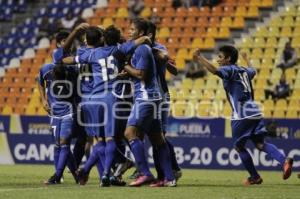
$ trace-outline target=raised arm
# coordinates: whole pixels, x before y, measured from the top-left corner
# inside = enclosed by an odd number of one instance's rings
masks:
[[[124,68],[125,71],[130,75],[138,79],[143,80],[145,79],[145,71],[143,70],[136,69],[134,68],[130,65],[125,65]]]
[[[202,65],[210,72],[215,75],[217,75],[217,68],[209,61],[203,56],[201,54],[199,49],[194,53],[193,57],[194,61],[196,61],[200,63]]]
[[[67,38],[65,42],[62,47],[65,50],[63,51],[68,51],[71,47],[72,44],[78,33],[82,31],[87,29],[89,26],[90,25],[86,23],[82,23],[76,27],[70,34]]]

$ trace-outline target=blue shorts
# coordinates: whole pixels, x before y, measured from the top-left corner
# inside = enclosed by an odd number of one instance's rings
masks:
[[[163,100],[161,105],[160,108],[161,120],[162,126],[162,130],[164,134],[166,133],[167,129],[168,119],[170,112],[170,98],[167,98]]]
[[[132,110],[128,119],[127,126],[136,126],[140,130],[147,133],[152,132],[161,132],[161,122],[160,118],[159,105],[161,101],[146,101],[137,100],[134,104]]]
[[[81,101],[80,105],[78,107],[78,116],[80,116],[80,118],[77,118],[77,121],[80,126],[83,126],[88,136],[97,136],[96,131],[96,130],[93,125],[95,122],[92,114],[94,114],[89,110],[92,110],[93,105],[90,100],[91,99],[86,98],[82,98]]]
[[[126,127],[129,115],[130,115],[132,108],[132,98],[125,99],[117,98],[116,105],[115,103],[115,108],[116,124],[116,134],[122,136],[124,136],[124,134]]]
[[[262,137],[266,135],[267,131],[265,127],[263,119],[259,118],[253,119],[255,118],[246,118],[248,119],[236,120],[232,120],[231,123],[234,141],[234,145],[235,147],[244,145],[248,139],[254,139],[257,137]]]
[[[61,138],[64,139],[69,140],[72,138],[72,134],[74,127],[74,120],[73,116],[69,115],[71,116],[67,116],[59,118],[51,118],[51,123],[50,121],[51,128],[53,131],[53,133],[55,140],[56,143],[59,143]]]

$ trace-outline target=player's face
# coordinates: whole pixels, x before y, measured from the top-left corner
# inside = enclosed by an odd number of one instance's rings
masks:
[[[225,55],[221,52],[220,52],[217,57],[217,64],[218,62],[219,66],[223,66],[228,64],[229,62],[230,56],[229,58],[225,58]]]
[[[131,40],[135,40],[135,39],[139,38],[139,32],[135,25],[133,24],[135,23],[132,23],[129,30],[129,36]]]

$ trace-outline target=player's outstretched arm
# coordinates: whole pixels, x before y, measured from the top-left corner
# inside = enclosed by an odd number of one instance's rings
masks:
[[[62,47],[65,50],[63,51],[68,51],[70,49],[73,42],[79,32],[86,30],[89,26],[89,24],[87,23],[82,23],[75,28],[74,29],[67,38],[65,42]]]
[[[242,51],[241,56],[246,63],[249,68],[251,66],[251,62],[248,57],[247,53],[243,52]]]
[[[139,70],[134,68],[130,65],[126,65],[125,64],[124,69],[129,75],[141,80],[144,80],[145,78],[145,71],[143,70]]]
[[[196,61],[200,63],[202,65],[210,72],[215,75],[217,74],[217,68],[209,61],[203,56],[201,54],[199,49],[194,53],[193,57],[194,61]]]

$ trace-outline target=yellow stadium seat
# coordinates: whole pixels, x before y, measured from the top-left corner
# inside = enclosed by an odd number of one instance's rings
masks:
[[[256,48],[252,51],[251,56],[251,58],[257,58],[255,59],[259,58],[262,58],[263,57],[263,53],[262,48]]]
[[[151,8],[149,7],[145,7],[141,13],[141,16],[145,18],[148,17],[150,17],[152,12],[151,13]]]
[[[238,6],[236,9],[235,16],[242,17],[248,16],[247,15],[247,11],[245,6]]]
[[[168,27],[164,27],[160,29],[159,32],[158,37],[161,38],[166,38],[170,36],[170,31]]]
[[[274,48],[266,48],[264,52],[264,56],[262,57],[269,58],[275,58],[276,57],[276,53]]]
[[[280,36],[279,29],[276,27],[270,27],[269,30],[268,36],[271,37],[273,36],[278,37]]]
[[[262,58],[262,62],[261,67],[264,68],[274,68],[274,64],[272,59],[268,58],[264,58],[263,60]]]
[[[233,21],[232,27],[235,28],[244,28],[245,24],[244,18],[242,17],[235,17]]]
[[[295,24],[294,20],[292,16],[287,16],[285,17],[284,17],[282,25],[284,27],[291,27],[295,25]]]
[[[254,7],[258,7],[261,6],[261,0],[250,0],[249,5]]]
[[[280,48],[284,48],[286,43],[290,40],[288,39],[290,38],[282,37],[279,39],[278,46]]]
[[[48,113],[43,109],[45,108],[42,107],[38,108],[37,115],[44,116],[48,115]]]
[[[206,88],[211,89],[217,89],[219,85],[218,81],[219,80],[214,78],[212,79],[208,79],[206,82]]]
[[[274,109],[274,101],[269,99],[267,101],[266,99],[263,103],[263,108],[266,109]]]
[[[274,48],[277,47],[277,42],[278,44],[277,39],[276,37],[268,37],[265,45],[267,46],[265,47],[270,47]]]
[[[286,7],[285,8],[285,12],[283,12],[283,15],[286,16],[296,16],[296,7],[294,6],[288,6]]]
[[[295,37],[299,37],[300,35],[300,26],[296,26],[293,31],[293,35],[294,39]]]
[[[215,99],[221,101],[222,99],[222,101],[226,99],[226,94],[223,88],[219,89],[215,92]]]
[[[278,110],[276,108],[273,114],[273,118],[285,118],[285,111],[283,110]]]
[[[272,113],[270,109],[263,109],[262,113],[263,111],[263,117],[266,118],[271,118],[272,117]]]
[[[28,115],[35,115],[36,113],[36,106],[30,106],[26,107],[26,109],[25,114]]]
[[[291,37],[292,36],[292,32],[291,27],[283,27],[280,33],[280,36],[283,37]]]
[[[195,80],[193,89],[202,89],[203,88],[205,84],[204,83],[204,79],[200,78],[199,78]]]
[[[188,50],[186,48],[182,48],[180,49],[179,49],[177,53],[176,58],[182,58],[187,59],[188,57]]]
[[[266,37],[267,34],[268,36],[268,29],[265,27],[258,27],[256,30],[256,32],[254,34],[255,37]]]
[[[247,17],[255,18],[259,16],[259,11],[257,6],[251,6],[248,8]]]
[[[177,69],[182,71],[183,70],[185,69],[185,59],[180,57],[178,59],[177,56],[175,61],[176,63]]]
[[[282,70],[278,68],[274,68],[276,69],[273,69],[271,76],[272,79],[277,79],[281,77],[282,71]]]
[[[171,108],[171,112],[173,117],[183,117],[185,113],[184,114],[186,107],[186,102],[183,102],[179,101],[174,104],[172,104]]]
[[[262,0],[261,7],[272,7],[273,5],[273,0]]]
[[[113,19],[111,18],[105,18],[102,23],[103,26],[106,27],[107,27],[114,24]]]
[[[282,26],[282,24],[283,22],[281,17],[279,15],[278,17],[272,18],[269,24],[270,27],[277,27]]]
[[[212,38],[206,38],[204,42],[204,47],[202,48],[209,49],[213,49],[215,46],[215,40]]]
[[[203,40],[200,38],[195,38],[192,43],[192,48],[202,48],[204,45]]]
[[[211,27],[207,29],[207,33],[206,34],[207,36],[205,37],[213,37],[214,38],[218,36],[218,31],[216,27]]]
[[[260,78],[256,80],[256,85],[255,83],[256,87],[257,88],[263,88],[261,89],[265,88],[266,84],[266,79],[264,78]]]
[[[225,27],[219,29],[218,37],[216,38],[225,39],[230,37],[230,33],[229,28]]]
[[[261,66],[261,64],[260,59],[252,59],[251,61],[251,65],[256,68],[260,68]]]
[[[12,107],[7,105],[5,105],[2,111],[2,114],[5,115],[11,115],[13,112]]]
[[[254,44],[255,48],[264,48],[265,46],[265,40],[262,36],[261,38],[255,38],[254,40]]]
[[[242,48],[251,48],[253,45],[253,39],[250,37],[245,37],[247,38],[243,38],[242,41],[241,45],[239,46]]]
[[[300,46],[300,36],[296,37],[293,38],[291,43],[292,47],[299,48]]]
[[[298,110],[300,109],[300,103],[299,99],[291,99],[289,102],[289,106],[288,104],[289,108],[289,109],[293,109]]]
[[[287,108],[287,101],[284,99],[280,99],[276,102],[276,106],[275,104],[276,109],[286,110]]]
[[[182,88],[180,89],[179,90],[174,97],[174,99],[178,101],[179,99],[179,101],[183,101],[188,99],[190,94],[190,89],[184,88],[184,89]]]
[[[298,111],[296,110],[292,110],[288,109],[286,114],[286,118],[289,119],[297,119],[298,117]]]
[[[223,17],[221,21],[221,25],[219,26],[224,27],[232,27],[233,23],[231,17]]]
[[[193,87],[193,80],[189,78],[186,78],[182,80],[182,83],[181,88],[186,89],[190,89],[190,91]]]
[[[119,8],[117,12],[116,17],[124,18],[129,16],[127,8],[121,8],[123,7]]]
[[[294,89],[292,93],[291,100],[295,100],[298,99],[299,101],[300,92],[300,88],[296,88],[298,89]]]
[[[264,100],[265,98],[265,96],[264,89],[258,89],[256,88],[254,93],[255,95],[255,100]]]
[[[291,69],[287,69],[285,72],[287,80],[288,79],[295,79],[296,77],[296,72],[295,68],[289,68]]]

